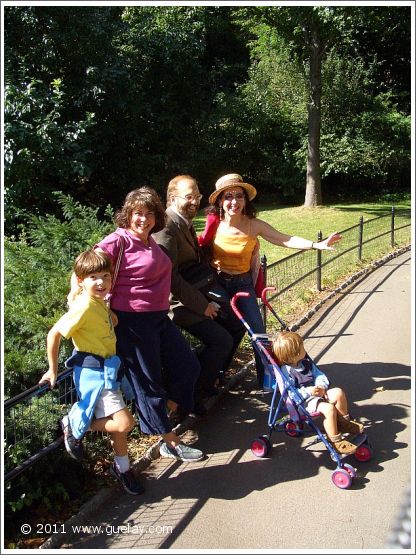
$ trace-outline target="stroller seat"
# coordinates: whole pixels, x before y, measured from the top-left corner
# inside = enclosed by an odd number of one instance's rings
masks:
[[[298,409],[299,406],[303,407],[304,400],[299,395],[296,389],[291,385],[289,377],[277,360],[272,349],[272,340],[268,334],[253,334],[252,337],[254,346],[261,358],[264,368],[264,374],[263,389],[267,391],[271,391],[275,392],[277,388],[281,398],[281,404],[285,404],[288,413],[292,421],[297,422],[305,421],[309,417],[316,418],[321,416],[320,412],[309,413],[304,409]],[[292,393],[292,397],[288,395],[289,389]]]

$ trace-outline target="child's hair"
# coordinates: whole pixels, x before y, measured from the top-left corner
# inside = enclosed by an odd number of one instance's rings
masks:
[[[273,340],[272,345],[274,354],[279,364],[287,363],[297,359],[296,358],[300,353],[303,346],[303,341],[300,335],[294,332],[286,331],[281,331]]]
[[[108,255],[102,252],[98,252],[92,249],[90,249],[79,254],[74,263],[74,272],[78,279],[83,279],[89,275],[99,272],[112,272],[112,262]]]

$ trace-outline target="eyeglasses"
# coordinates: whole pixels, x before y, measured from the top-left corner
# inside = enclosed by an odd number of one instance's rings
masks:
[[[235,195],[231,193],[224,193],[223,198],[223,200],[227,201],[231,201],[234,199],[238,201],[244,200],[245,198],[244,194],[242,193],[236,193]]]
[[[193,195],[194,194],[189,194],[184,197],[177,195],[173,195],[177,198],[179,198],[185,200],[189,202],[196,201],[198,202],[202,199],[202,195],[201,194],[197,194]]]

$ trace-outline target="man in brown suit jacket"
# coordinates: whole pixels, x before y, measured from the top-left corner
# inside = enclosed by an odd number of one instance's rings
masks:
[[[215,385],[221,373],[226,371],[239,344],[246,330],[231,311],[229,305],[221,309],[221,319],[218,313],[218,306],[207,298],[200,290],[184,278],[188,270],[201,262],[201,254],[192,222],[199,209],[201,197],[196,180],[188,175],[178,175],[170,181],[167,191],[167,224],[163,230],[153,235],[156,241],[170,257],[172,262],[171,308],[170,315],[176,324],[201,341],[203,347],[197,352],[201,367],[201,373],[195,389],[196,411],[204,412],[201,400],[217,392]]]

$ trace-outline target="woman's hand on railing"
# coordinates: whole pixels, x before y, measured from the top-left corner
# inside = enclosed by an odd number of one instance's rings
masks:
[[[335,243],[341,240],[343,238],[342,237],[338,232],[334,232],[329,235],[326,239],[319,242],[314,242],[313,244],[313,248],[317,250],[336,250],[331,246]]]

